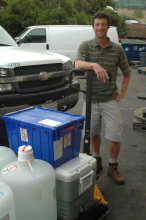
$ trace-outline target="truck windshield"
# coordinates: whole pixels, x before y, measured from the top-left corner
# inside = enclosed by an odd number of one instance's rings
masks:
[[[0,46],[14,46],[18,47],[18,46],[11,36],[0,26]]]

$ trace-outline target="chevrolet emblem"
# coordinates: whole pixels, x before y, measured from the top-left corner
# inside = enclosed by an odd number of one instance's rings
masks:
[[[40,72],[40,79],[44,81],[44,80],[48,80],[48,78],[51,78],[51,74],[46,72]]]

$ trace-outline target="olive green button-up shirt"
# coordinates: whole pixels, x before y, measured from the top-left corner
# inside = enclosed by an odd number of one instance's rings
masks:
[[[92,96],[92,102],[97,102],[97,103],[110,101],[110,100],[114,99],[117,93],[118,89],[117,84],[116,86],[117,74],[117,68],[119,67],[121,70],[124,76],[127,76],[131,71],[124,51],[122,47],[119,45],[109,40],[109,44],[104,48],[101,47],[97,42],[95,38],[94,39],[83,42],[81,44],[78,49],[77,53],[76,60],[79,60],[88,62],[97,63],[101,66],[106,70],[110,71],[112,78],[111,86],[108,90],[101,92]],[[94,73],[93,76],[92,87],[92,91],[97,91],[104,88],[108,87],[108,80],[106,83],[98,81],[96,73]],[[86,84],[85,82],[84,88],[86,91],[87,87]],[[86,100],[86,96],[84,94],[84,100]]]

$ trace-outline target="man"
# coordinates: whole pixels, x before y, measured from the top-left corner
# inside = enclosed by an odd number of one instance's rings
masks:
[[[130,77],[130,69],[127,60],[126,56],[121,46],[110,41],[110,40],[107,36],[107,32],[110,26],[110,19],[107,13],[103,12],[96,12],[92,19],[92,27],[95,33],[95,38],[91,40],[84,42],[79,46],[75,63],[75,68],[86,69],[84,70],[92,69],[94,70],[92,87],[92,91],[96,91],[102,88],[106,88],[108,83],[109,78],[106,70],[110,71],[112,76],[112,80],[111,85],[109,89],[105,91],[92,96],[91,117],[91,143],[92,147],[93,155],[97,160],[97,174],[102,168],[102,160],[100,154],[100,150],[101,138],[100,134],[101,126],[101,119],[103,118],[105,125],[105,136],[109,141],[109,149],[110,155],[108,173],[107,171],[108,176],[112,177],[115,183],[122,185],[126,182],[123,177],[117,168],[118,164],[117,160],[120,149],[121,144],[122,124],[122,120],[118,102],[124,98],[129,83]],[[123,75],[123,79],[121,84],[121,89],[119,92],[116,84],[117,74],[117,69],[118,65],[122,71]],[[83,105],[83,113],[85,116],[85,110],[86,102],[84,101]],[[86,99],[84,95],[84,100]]]

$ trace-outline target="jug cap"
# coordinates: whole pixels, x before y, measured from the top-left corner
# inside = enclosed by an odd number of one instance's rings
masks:
[[[29,161],[34,159],[33,151],[31,146],[29,145],[24,145],[19,147],[18,156],[18,161],[23,162]]]

